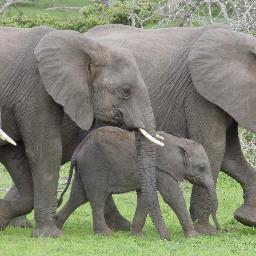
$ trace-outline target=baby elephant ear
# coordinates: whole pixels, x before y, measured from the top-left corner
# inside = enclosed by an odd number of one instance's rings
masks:
[[[165,133],[159,133],[158,131],[158,135],[159,134],[165,138],[165,147],[158,147],[157,152],[157,167],[159,172],[163,171],[167,174],[169,174],[172,178],[178,182],[182,182],[184,179],[186,171],[187,171],[186,166],[186,160],[184,151],[183,147],[180,146],[179,140],[181,140],[182,139],[171,134]]]
[[[46,90],[52,97],[55,101],[64,107],[64,110],[79,127],[85,130],[90,129],[93,119],[93,110],[92,99],[90,94],[89,81],[88,74],[89,76],[88,66],[97,55],[96,53],[101,46],[93,41],[88,39],[77,32],[71,31],[55,31],[47,34],[43,37],[35,48],[34,53],[38,62],[38,66],[42,82]]]

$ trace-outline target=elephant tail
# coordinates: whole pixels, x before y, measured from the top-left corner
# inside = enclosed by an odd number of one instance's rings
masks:
[[[72,178],[73,174],[74,166],[76,169],[76,161],[72,159],[71,162],[70,167],[69,174],[66,185],[59,198],[57,201],[57,207],[58,209],[61,205],[63,201],[63,198],[71,183]]]

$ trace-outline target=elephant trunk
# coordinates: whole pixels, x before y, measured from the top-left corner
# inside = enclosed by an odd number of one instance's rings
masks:
[[[148,211],[150,216],[160,235],[161,239],[169,240],[169,234],[164,222],[160,209],[159,202],[157,197],[156,184],[156,158],[155,145],[142,135],[140,131],[136,129],[135,134],[135,142],[136,146],[137,156],[136,162],[137,168],[141,176],[141,185],[142,193],[144,204]],[[155,130],[148,130],[149,134],[154,137],[156,133]]]
[[[217,219],[217,213],[218,203],[216,191],[215,186],[216,185],[212,184],[208,186],[207,187],[211,202],[212,214],[212,218],[215,226],[218,231],[220,230],[220,226]]]

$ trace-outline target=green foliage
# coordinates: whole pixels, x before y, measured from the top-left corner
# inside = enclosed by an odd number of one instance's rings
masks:
[[[78,31],[83,32],[87,30],[86,24],[83,18],[65,21],[60,21],[49,15],[38,15],[33,17],[26,16],[12,17],[1,19],[0,20],[0,26],[18,27],[27,28],[31,28],[35,26],[45,25],[53,27],[59,29],[69,29]]]
[[[119,2],[111,8],[108,8],[101,4],[94,4],[85,8],[83,12],[84,17],[86,21],[93,23],[96,25],[106,24],[110,23],[115,24],[123,24],[127,25],[130,24],[129,14],[130,10],[130,4],[126,2]]]
[[[118,1],[110,8],[98,3],[91,4],[84,7],[81,16],[76,13],[72,16],[72,11],[65,18],[65,14],[58,12],[48,13],[43,12],[39,7],[46,4],[40,1],[38,4],[33,7],[27,8],[20,8],[23,14],[21,15],[16,12],[18,11],[12,8],[10,13],[0,16],[0,26],[4,26],[21,27],[30,28],[35,26],[44,25],[50,26],[59,29],[70,29],[83,32],[97,25],[110,24],[118,24],[131,25],[131,1]],[[155,3],[152,1],[140,1],[136,7],[135,11],[136,17],[136,26],[151,24],[155,22],[160,18],[155,15],[153,15]]]
[[[83,13],[86,21],[89,20],[93,20],[95,25],[108,24],[118,24],[131,25],[131,1],[120,1],[110,8],[108,8],[101,4],[96,4],[89,6],[85,9]],[[152,1],[139,1],[137,5],[135,10],[136,20],[136,26],[140,27],[142,22],[146,20],[145,24],[142,25],[146,25],[150,23],[158,21],[161,18],[158,16],[153,14],[155,10],[155,2],[151,0]]]
[[[256,134],[249,131],[244,128],[240,127],[242,128],[239,128],[239,134],[241,146],[244,154],[248,161],[255,167],[256,167],[256,153],[255,155],[256,147]]]

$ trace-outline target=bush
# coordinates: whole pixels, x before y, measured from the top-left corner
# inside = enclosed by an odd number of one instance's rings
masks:
[[[33,17],[23,16],[4,18],[0,19],[0,26],[18,27],[27,28],[31,28],[36,26],[45,25],[59,29],[67,29],[74,30],[82,32],[86,31],[88,29],[85,25],[85,22],[83,18],[74,20],[65,21],[60,21],[48,15],[39,15]]]
[[[256,153],[255,155],[256,149],[256,134],[249,131],[241,127],[239,129],[239,134],[241,145],[243,152],[249,162],[255,167],[256,167]]]
[[[118,24],[131,25],[130,13],[131,11],[131,5],[130,1],[118,1],[115,5],[109,8],[102,4],[94,4],[84,7],[83,11],[82,16],[71,20],[66,21],[62,21],[49,15],[44,14],[32,16],[24,16],[26,15],[8,17],[4,16],[0,16],[0,26],[4,26],[21,27],[30,28],[36,26],[45,25],[53,27],[59,29],[70,29],[78,31],[83,32],[93,27],[98,25],[109,24]],[[156,22],[159,18],[155,15],[151,15],[154,11],[155,5],[154,1],[150,1],[140,2],[136,7],[135,12],[137,17],[138,17],[136,26],[141,26],[141,20],[146,20],[144,19],[151,16],[155,18],[148,19],[146,23],[143,23],[144,26],[148,23]]]

